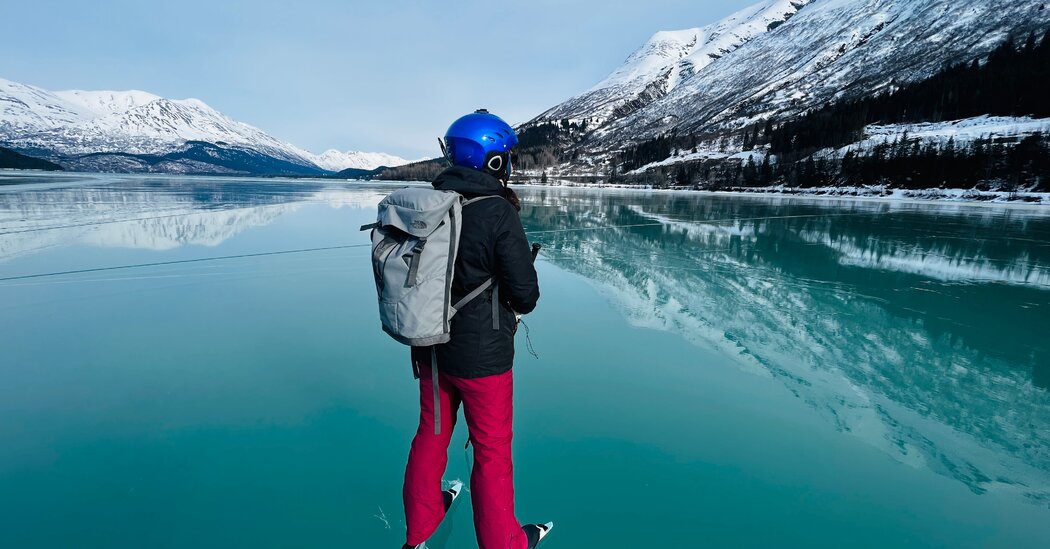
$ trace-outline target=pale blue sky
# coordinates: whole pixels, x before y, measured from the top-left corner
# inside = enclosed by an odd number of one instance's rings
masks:
[[[140,89],[171,98],[196,97],[236,119],[259,127],[278,138],[317,152],[328,148],[382,151],[413,158],[436,155],[436,139],[456,116],[484,106],[514,123],[523,122],[602,79],[655,31],[702,26],[751,4],[756,0],[651,0],[637,2],[531,0],[527,2],[387,0],[382,2],[233,0],[146,2],[141,0],[47,1],[5,1],[0,24],[0,77],[49,89]]]

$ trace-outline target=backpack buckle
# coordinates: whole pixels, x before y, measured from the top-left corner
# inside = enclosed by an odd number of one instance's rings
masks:
[[[413,247],[411,251],[412,253],[417,255],[422,253],[427,242],[426,238],[421,238]]]

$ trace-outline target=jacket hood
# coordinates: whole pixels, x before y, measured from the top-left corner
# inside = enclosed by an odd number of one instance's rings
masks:
[[[466,195],[484,196],[491,195],[503,196],[503,187],[499,180],[489,174],[469,168],[458,166],[454,166],[446,169],[437,176],[432,184],[435,189],[453,191]]]

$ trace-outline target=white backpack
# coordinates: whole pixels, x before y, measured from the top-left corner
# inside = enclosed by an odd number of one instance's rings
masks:
[[[414,187],[396,190],[379,203],[377,223],[363,226],[361,230],[372,229],[372,262],[379,302],[380,317],[384,331],[396,340],[409,346],[430,346],[450,341],[450,320],[455,312],[493,285],[491,278],[456,303],[451,303],[451,291],[462,221],[462,208],[475,202],[497,196],[485,196],[467,200],[456,192]]]
[[[379,203],[377,223],[362,226],[361,230],[371,229],[372,251],[371,258],[379,302],[379,309],[383,330],[397,341],[410,346],[431,347],[432,382],[435,407],[434,426],[435,434],[440,434],[441,428],[437,358],[435,345],[450,341],[450,320],[457,311],[492,286],[493,328],[498,329],[499,308],[498,287],[492,277],[455,303],[451,303],[451,291],[462,223],[462,209],[473,203],[497,196],[483,196],[468,200],[455,192],[416,187],[396,190]]]

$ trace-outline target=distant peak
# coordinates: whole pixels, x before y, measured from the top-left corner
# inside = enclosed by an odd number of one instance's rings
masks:
[[[311,155],[310,159],[321,168],[332,171],[341,171],[348,168],[365,169],[374,169],[380,166],[393,167],[402,165],[412,162],[398,156],[379,152],[368,152],[352,150],[344,152],[334,149],[329,149],[318,155]]]
[[[695,41],[701,29],[699,27],[679,30],[664,30],[658,31],[651,36],[647,43],[648,44],[671,42],[683,44]]]
[[[180,100],[173,100],[173,102],[189,106],[210,110],[215,110],[203,101],[199,99],[195,98],[187,98]]]
[[[625,84],[635,80],[643,80],[647,83],[661,77],[681,62],[691,72],[698,71],[724,54],[757,36],[773,29],[813,0],[768,0],[743,9],[721,20],[705,26],[678,30],[665,30],[654,33],[646,43],[626,60],[624,64],[591,89],[591,92]]]

